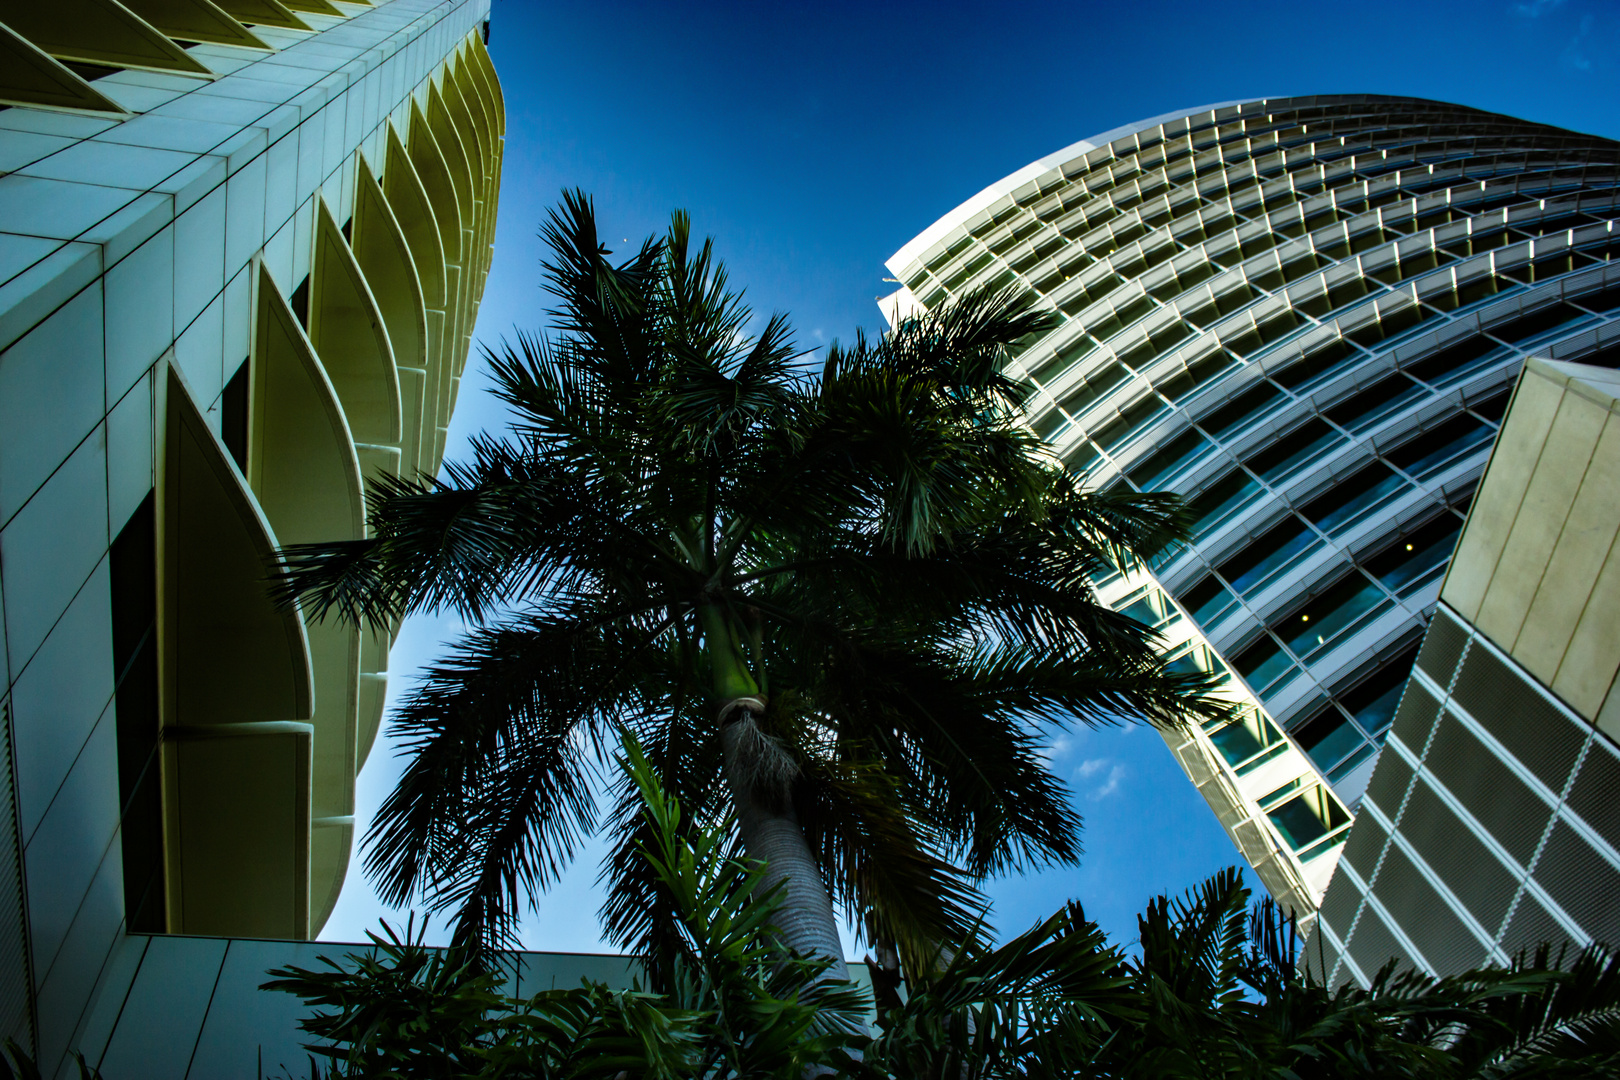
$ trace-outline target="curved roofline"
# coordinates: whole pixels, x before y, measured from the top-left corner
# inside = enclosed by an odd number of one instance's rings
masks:
[[[1085,153],[1122,137],[1171,121],[1226,107],[1274,99],[1262,96],[1252,98],[1218,102],[1188,109],[1176,110],[1120,126],[1078,141],[1038,160],[991,184],[965,201],[930,225],[887,260],[885,265],[897,275],[900,268],[914,259],[969,216],[1025,183]]]

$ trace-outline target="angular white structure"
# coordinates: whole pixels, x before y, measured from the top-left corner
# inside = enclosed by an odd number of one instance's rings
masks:
[[[1091,484],[1181,493],[1196,517],[1194,542],[1141,573],[1101,584],[1105,600],[1162,629],[1178,663],[1223,673],[1231,698],[1250,705],[1244,718],[1213,730],[1165,734],[1175,754],[1270,891],[1311,925],[1399,699],[1514,381],[1527,355],[1620,366],[1620,144],[1437,101],[1344,95],[1229,103],[1147,120],[1079,142],[994,184],[933,224],[887,263],[904,288],[879,302],[891,322],[977,287],[1015,287],[1064,317],[1062,325],[1020,353],[1014,372],[1029,385],[1027,420]]]
[[[218,0],[0,0],[0,346],[0,904],[0,1034],[16,1036],[53,1076],[74,1048],[118,1078],[253,1075],[262,1043],[267,1073],[302,1062],[290,1017],[254,1003],[264,967],[305,955],[290,944],[316,935],[341,890],[353,845],[354,781],[380,723],[392,626],[349,627],[274,608],[265,591],[266,557],[280,544],[362,537],[367,480],[437,471],[491,256],[505,122],[501,93],[484,44],[490,0]]]

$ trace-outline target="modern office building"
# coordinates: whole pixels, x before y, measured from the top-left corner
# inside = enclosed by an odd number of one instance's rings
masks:
[[[1613,369],[1531,358],[1524,370],[1443,585],[1438,605],[1324,904],[1305,960],[1331,981],[1366,981],[1388,961],[1442,975],[1509,959],[1536,945],[1620,944],[1620,695],[1614,686],[1620,658],[1620,376]]]
[[[1513,385],[1527,354],[1615,367],[1620,357],[1620,143],[1440,102],[1370,95],[1238,101],[1154,118],[1078,142],[993,184],[926,229],[887,263],[902,288],[880,301],[891,322],[981,286],[1017,288],[1062,317],[1062,325],[1021,351],[1013,366],[1028,386],[1027,420],[1065,462],[1095,485],[1182,494],[1195,517],[1193,542],[1147,569],[1100,585],[1104,599],[1163,630],[1175,663],[1221,673],[1241,715],[1209,730],[1165,733],[1175,755],[1269,890],[1311,925],[1386,737]]]
[[[265,593],[266,558],[280,544],[362,537],[367,481],[437,471],[491,258],[506,112],[485,44],[490,0],[86,0],[70,3],[0,0],[0,460],[0,756],[0,1034],[16,1036],[53,1076],[72,1047],[117,1078],[249,1075],[284,1064],[257,1048],[279,1037],[300,1065],[292,1022],[255,991],[266,966],[303,958],[339,895],[353,846],[354,780],[379,728],[392,626],[347,627],[275,608]]]

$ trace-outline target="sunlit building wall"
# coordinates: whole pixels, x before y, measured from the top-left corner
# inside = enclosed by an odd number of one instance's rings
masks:
[[[1311,925],[1391,722],[1508,397],[1527,354],[1615,367],[1620,361],[1620,146],[1611,141],[1435,101],[1339,95],[1228,103],[1147,120],[1076,143],[995,183],[928,228],[887,263],[901,288],[880,302],[891,322],[980,287],[1013,287],[1061,317],[1061,325],[1021,351],[1013,370],[1028,386],[1027,421],[1090,485],[1182,494],[1194,515],[1193,542],[1138,573],[1100,584],[1103,598],[1162,630],[1175,664],[1219,673],[1242,715],[1208,730],[1164,733],[1175,755],[1270,891]]]
[[[1303,960],[1330,983],[1369,982],[1387,962],[1445,976],[1485,964],[1502,964],[1545,943],[1554,950],[1620,943],[1620,698],[1615,688],[1620,645],[1620,374],[1609,368],[1531,358],[1526,364],[1442,589],[1441,597],[1320,914],[1319,926]]]
[[[71,1047],[117,1078],[252,1075],[266,1015],[287,1049],[297,1042],[291,1019],[255,1003],[264,969],[319,932],[341,890],[353,848],[354,780],[378,733],[393,626],[352,627],[277,608],[266,595],[267,558],[279,545],[363,538],[368,483],[437,472],[490,263],[506,117],[486,45],[489,0],[252,0],[47,4],[0,1],[0,467],[0,703],[5,725],[0,783],[0,1032],[18,1037],[52,1076]]]

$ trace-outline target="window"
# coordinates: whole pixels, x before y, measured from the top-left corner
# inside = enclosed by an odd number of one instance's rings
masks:
[[[1300,510],[1304,517],[1330,535],[1343,531],[1363,520],[1370,514],[1410,490],[1410,485],[1382,462],[1374,462],[1341,483],[1336,483],[1324,494]]]
[[[1443,572],[1456,546],[1462,524],[1459,518],[1449,512],[1400,539],[1377,555],[1364,561],[1367,571],[1398,595],[1412,591],[1433,580]]]
[[[1322,542],[1297,518],[1289,514],[1283,521],[1217,568],[1224,578],[1240,593],[1251,594],[1319,546]]]
[[[1128,472],[1129,477],[1141,490],[1148,491],[1164,486],[1162,482],[1175,476],[1214,446],[1202,433],[1193,428],[1174,439]]]
[[[158,689],[156,522],[154,493],[149,493],[112,544],[109,554],[117,748],[125,920],[131,933],[162,933],[167,928],[163,833],[163,798],[160,777],[159,751],[161,740]]]
[[[1356,720],[1363,729],[1374,736],[1382,735],[1392,724],[1396,709],[1416,658],[1417,646],[1413,646],[1395,658],[1363,682],[1338,696],[1340,703]]]
[[[1267,482],[1275,484],[1302,468],[1326,456],[1336,444],[1344,441],[1343,436],[1320,419],[1313,417],[1279,438],[1265,450],[1244,462],[1246,466]]]
[[[1192,531],[1196,539],[1207,534],[1265,493],[1261,484],[1243,470],[1234,470],[1188,502],[1193,519]]]
[[[1377,383],[1325,412],[1327,418],[1352,433],[1358,433],[1374,426],[1384,419],[1424,396],[1425,388],[1399,373]]]
[[[1334,767],[1347,756],[1367,743],[1363,732],[1335,706],[1330,705],[1294,730],[1293,734],[1296,741],[1321,771],[1326,772]]]
[[[1305,387],[1340,371],[1359,359],[1363,354],[1343,340],[1332,340],[1271,375],[1277,383],[1298,393]]]
[[[1271,634],[1263,634],[1260,639],[1246,649],[1235,658],[1234,666],[1257,695],[1262,695],[1274,689],[1280,689],[1294,678],[1299,670]]]
[[[1393,464],[1421,481],[1439,474],[1462,458],[1489,445],[1496,433],[1493,428],[1466,414],[1419,435],[1385,456]]]
[[[1507,357],[1508,351],[1489,338],[1481,336],[1471,338],[1408,366],[1404,370],[1414,377],[1443,389],[1464,379],[1473,373]]]
[[[1296,655],[1306,659],[1330,646],[1347,631],[1381,608],[1390,606],[1382,589],[1357,571],[1350,574],[1281,620],[1271,628]]]
[[[1208,575],[1178,599],[1190,617],[1202,627],[1209,628],[1239,605],[1236,597],[1215,575]]]
[[[1223,406],[1199,418],[1195,422],[1216,439],[1225,440],[1281,397],[1281,390],[1274,384],[1263,380],[1256,385],[1232,398]]]

